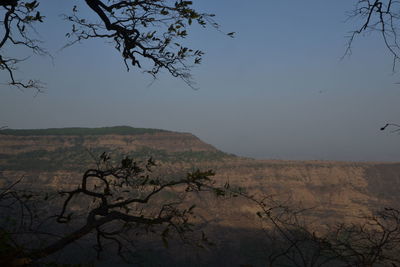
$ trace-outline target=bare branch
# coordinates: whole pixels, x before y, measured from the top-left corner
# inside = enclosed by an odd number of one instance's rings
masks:
[[[361,25],[357,29],[350,33],[345,54],[346,55],[351,54],[351,48],[356,37],[363,33],[376,32],[380,34],[385,45],[393,58],[393,71],[395,71],[397,62],[400,58],[400,48],[398,40],[400,17],[400,2],[391,0],[357,0],[354,9],[348,13],[348,18],[352,20],[360,21]]]
[[[31,37],[30,30],[34,30],[34,24],[38,22],[43,22],[44,18],[37,9],[39,5],[38,1],[31,2],[20,0],[8,0],[0,4],[0,13],[3,18],[1,24],[4,30],[0,39],[0,70],[4,71],[8,74],[9,80],[8,84],[21,89],[33,88],[39,92],[41,92],[44,86],[40,81],[33,79],[26,81],[21,80],[16,78],[14,73],[20,63],[25,60],[14,57],[6,56],[5,50],[10,47],[17,46],[21,46],[32,51],[33,54],[44,55],[50,55],[45,49],[40,46],[41,41]]]
[[[186,177],[174,180],[151,176],[155,162],[151,159],[141,164],[128,157],[124,158],[121,162],[115,164],[107,154],[103,153],[96,168],[87,170],[82,177],[81,183],[77,189],[69,191],[60,192],[60,196],[64,196],[59,214],[55,217],[57,222],[63,224],[68,223],[77,218],[80,225],[76,225],[76,230],[58,238],[45,247],[37,247],[33,249],[26,249],[11,256],[15,258],[25,259],[31,262],[36,262],[63,249],[70,244],[95,234],[97,242],[96,249],[99,254],[103,249],[103,240],[113,241],[117,245],[118,253],[122,253],[122,247],[127,248],[127,241],[120,237],[128,235],[132,232],[141,230],[150,231],[160,231],[160,236],[164,244],[168,244],[168,239],[172,237],[171,233],[175,233],[184,242],[188,241],[185,235],[193,231],[190,221],[195,205],[190,206],[185,200],[188,194],[192,192],[209,191],[214,192],[213,181],[209,178],[215,174],[211,171],[202,172],[198,171],[188,173]],[[18,220],[21,224],[20,229],[25,227],[25,211],[29,218],[33,218],[35,213],[30,210],[21,197],[12,190],[7,189],[0,196],[0,204],[4,203],[6,194],[12,195],[11,200],[15,199],[15,204],[21,205],[21,216]],[[80,215],[75,215],[76,210],[73,206],[73,200],[79,200],[79,206],[83,209]],[[165,199],[160,193],[167,192],[176,195]],[[203,234],[200,241],[206,244],[210,243]],[[39,234],[41,223],[37,229],[29,233]],[[13,232],[22,233],[21,229]],[[88,206],[87,210],[82,207]]]

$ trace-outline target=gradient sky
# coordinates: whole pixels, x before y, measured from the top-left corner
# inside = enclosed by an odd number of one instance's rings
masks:
[[[22,77],[38,77],[47,84],[46,92],[35,97],[29,90],[20,91],[1,84],[0,91],[0,124],[14,128],[85,127],[124,125],[190,132],[221,150],[243,156],[268,159],[291,159],[377,161],[400,161],[400,135],[378,129],[387,122],[400,122],[400,84],[400,75],[392,73],[392,60],[378,36],[372,34],[355,40],[352,57],[339,60],[344,53],[348,32],[355,29],[356,21],[345,22],[345,12],[351,9],[354,1],[344,0],[273,1],[265,0],[195,0],[200,10],[215,13],[223,31],[237,33],[234,40],[213,29],[205,30],[195,28],[188,40],[193,46],[207,52],[202,64],[192,71],[200,90],[193,90],[181,81],[163,74],[152,84],[152,78],[138,71],[127,72],[119,56],[110,44],[100,41],[90,41],[59,51],[66,42],[64,35],[70,27],[58,16],[80,1],[42,0],[41,12],[46,16],[46,23],[38,29],[54,59],[34,56],[22,66],[18,73]],[[0,74],[1,82],[5,75]]]

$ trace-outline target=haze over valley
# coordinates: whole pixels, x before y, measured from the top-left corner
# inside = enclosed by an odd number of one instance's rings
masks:
[[[388,0],[285,1],[201,0],[88,0],[82,1],[0,0],[0,266],[21,267],[124,266],[180,266],[361,267],[400,266],[400,90],[399,79],[400,43],[400,2]]]

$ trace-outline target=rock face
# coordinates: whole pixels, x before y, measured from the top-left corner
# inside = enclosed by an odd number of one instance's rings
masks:
[[[306,207],[312,207],[316,218],[324,222],[341,221],[349,222],[361,214],[368,214],[372,211],[386,207],[399,207],[400,199],[398,192],[400,188],[400,163],[358,163],[336,162],[304,161],[279,161],[245,160],[239,159],[226,162],[220,166],[215,166],[216,171],[219,179],[228,179],[233,184],[237,184],[253,192],[266,195],[273,195],[282,200]]]
[[[82,171],[94,164],[93,155],[97,156],[104,152],[110,152],[115,159],[129,154],[140,161],[152,156],[158,162],[162,171],[169,175],[179,175],[192,168],[213,169],[217,173],[215,179],[220,182],[242,187],[254,194],[273,195],[282,200],[289,201],[305,207],[314,207],[314,217],[329,220],[351,220],[352,216],[386,206],[400,206],[400,163],[362,163],[311,161],[290,161],[256,160],[238,157],[221,152],[212,146],[203,142],[192,134],[149,129],[141,129],[126,127],[112,127],[95,129],[76,128],[37,130],[0,130],[0,186],[24,176],[24,183],[34,189],[43,190],[56,190],[75,187],[79,182]],[[203,201],[210,213],[217,214],[215,221],[224,226],[237,226],[238,221],[232,221],[233,215],[241,217],[252,217],[255,212],[254,208],[242,201],[235,199],[235,206],[231,202],[224,204],[210,198]]]
[[[179,133],[161,130],[145,129],[136,134],[133,129],[131,135],[129,132],[122,134],[117,131],[118,127],[109,127],[117,130],[103,134],[100,129],[98,134],[86,134],[78,132],[68,131],[68,127],[64,133],[54,134],[50,129],[47,133],[39,130],[24,131],[12,130],[6,130],[0,131],[0,153],[4,155],[30,152],[40,150],[52,151],[79,146],[89,149],[92,148],[102,148],[110,150],[119,150],[123,152],[128,152],[145,148],[160,150],[166,150],[170,152],[197,151],[207,151],[216,152],[217,150],[210,145],[206,144],[190,133]]]

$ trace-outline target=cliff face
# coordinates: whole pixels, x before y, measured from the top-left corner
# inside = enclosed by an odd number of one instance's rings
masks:
[[[215,169],[219,180],[228,180],[233,184],[237,184],[246,188],[251,192],[261,195],[272,195],[285,202],[304,207],[312,207],[315,218],[322,222],[343,221],[352,221],[357,216],[368,214],[372,211],[386,207],[399,207],[400,197],[398,193],[400,186],[400,164],[392,163],[357,163],[335,162],[301,161],[269,161],[236,159],[237,161],[229,161],[219,167],[216,163]]]
[[[400,202],[400,164],[390,163],[361,163],[302,161],[275,161],[246,159],[224,153],[203,142],[192,134],[153,130],[134,131],[129,129],[115,131],[108,129],[104,132],[97,132],[92,129],[88,132],[67,130],[32,132],[0,131],[0,185],[24,176],[24,184],[38,190],[56,190],[75,187],[79,182],[82,171],[94,164],[93,155],[97,156],[106,151],[116,158],[129,154],[140,161],[152,156],[159,164],[161,173],[172,175],[180,175],[189,169],[197,168],[204,169],[210,168],[216,171],[216,180],[221,183],[228,181],[232,185],[239,186],[254,194],[275,196],[279,199],[307,207],[313,207],[315,218],[330,220],[351,220],[350,215],[356,215],[387,206],[399,206]],[[234,226],[238,223],[231,220],[233,215],[241,218],[254,216],[255,208],[240,200],[222,203],[212,198],[203,200],[203,204],[211,214],[217,214],[215,221],[222,225]]]
[[[159,133],[146,133],[138,135],[119,135],[115,134],[105,135],[88,135],[84,136],[70,135],[47,135],[39,136],[35,135],[29,136],[20,136],[0,134],[0,154],[5,155],[13,155],[40,150],[51,151],[79,146],[89,149],[92,148],[103,148],[109,150],[119,150],[126,153],[143,148],[147,148],[161,150],[166,150],[170,152],[197,151],[209,151],[216,152],[217,150],[210,145],[206,144],[192,134],[188,133],[161,132]]]

